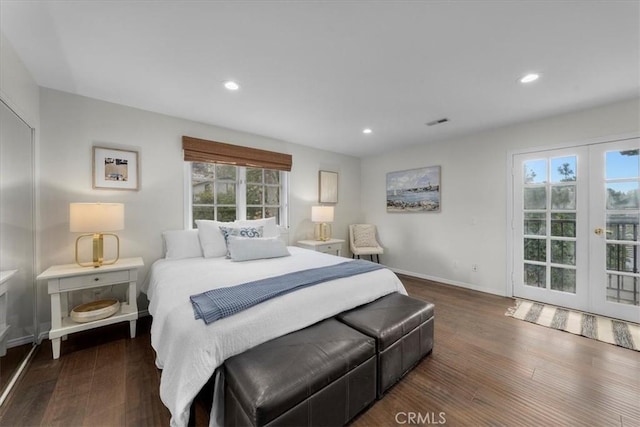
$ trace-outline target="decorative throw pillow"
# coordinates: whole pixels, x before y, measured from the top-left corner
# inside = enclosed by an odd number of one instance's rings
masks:
[[[357,224],[353,226],[354,242],[355,247],[376,247],[378,246],[375,235],[375,226],[370,224]]]
[[[244,261],[260,259],[266,259],[280,257],[291,256],[284,242],[276,238],[249,238],[233,236],[229,236],[228,243],[231,261]]]
[[[267,238],[274,237],[279,237],[280,233],[276,220],[276,217],[271,217],[269,218],[260,219],[254,220],[238,220],[234,221],[234,226],[247,227],[263,227],[263,237]]]
[[[229,247],[229,236],[236,236],[250,238],[258,238],[263,237],[263,227],[228,227],[220,226],[219,228],[222,233],[224,237],[227,248],[227,258],[230,258]]]

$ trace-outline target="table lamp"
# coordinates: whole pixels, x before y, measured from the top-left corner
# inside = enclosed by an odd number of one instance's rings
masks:
[[[77,264],[84,267],[88,267],[92,266],[96,268],[102,265],[110,265],[116,263],[119,258],[119,239],[117,235],[112,233],[106,233],[110,231],[124,230],[124,204],[120,203],[70,203],[70,232],[76,232],[89,233],[80,235],[76,240],[75,249],[75,260]],[[90,236],[93,238],[93,261],[90,263],[83,263],[79,261],[78,244],[81,239]],[[103,252],[104,252],[103,237],[107,235],[115,237],[117,244],[116,258],[105,262]]]
[[[331,237],[331,227],[330,223],[334,221],[334,206],[312,206],[312,222],[316,223],[314,231],[314,235],[316,240],[323,241],[328,241]]]

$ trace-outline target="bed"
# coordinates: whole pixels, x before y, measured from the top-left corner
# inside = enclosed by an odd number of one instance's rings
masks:
[[[368,303],[393,292],[406,293],[402,283],[388,268],[326,282],[272,299],[241,312],[206,325],[203,321],[195,319],[189,296],[217,288],[231,286],[311,268],[334,265],[348,260],[343,258],[295,247],[287,247],[290,256],[237,262],[223,257],[207,257],[199,256],[176,259],[170,257],[156,261],[152,267],[148,284],[143,290],[149,298],[149,312],[152,316],[151,341],[156,354],[156,364],[161,370],[160,398],[171,413],[171,426],[184,426],[188,424],[190,407],[194,398],[205,384],[216,374],[210,425],[219,425],[222,418],[223,399],[218,368],[228,358],[255,346],[288,333],[301,329],[355,307]]]

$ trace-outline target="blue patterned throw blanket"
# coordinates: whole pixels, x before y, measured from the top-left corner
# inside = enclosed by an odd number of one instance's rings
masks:
[[[382,265],[363,260],[353,260],[330,266],[298,271],[229,287],[210,290],[190,297],[194,310],[196,319],[203,319],[205,323],[209,324],[219,319],[227,317],[265,301],[304,288],[328,281],[352,276],[384,268]]]

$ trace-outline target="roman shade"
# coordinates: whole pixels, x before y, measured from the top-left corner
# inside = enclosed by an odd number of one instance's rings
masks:
[[[240,146],[219,142],[195,138],[187,136],[183,136],[184,161],[219,163],[230,164],[234,165],[285,171],[290,171],[292,166],[292,156],[288,154]]]

